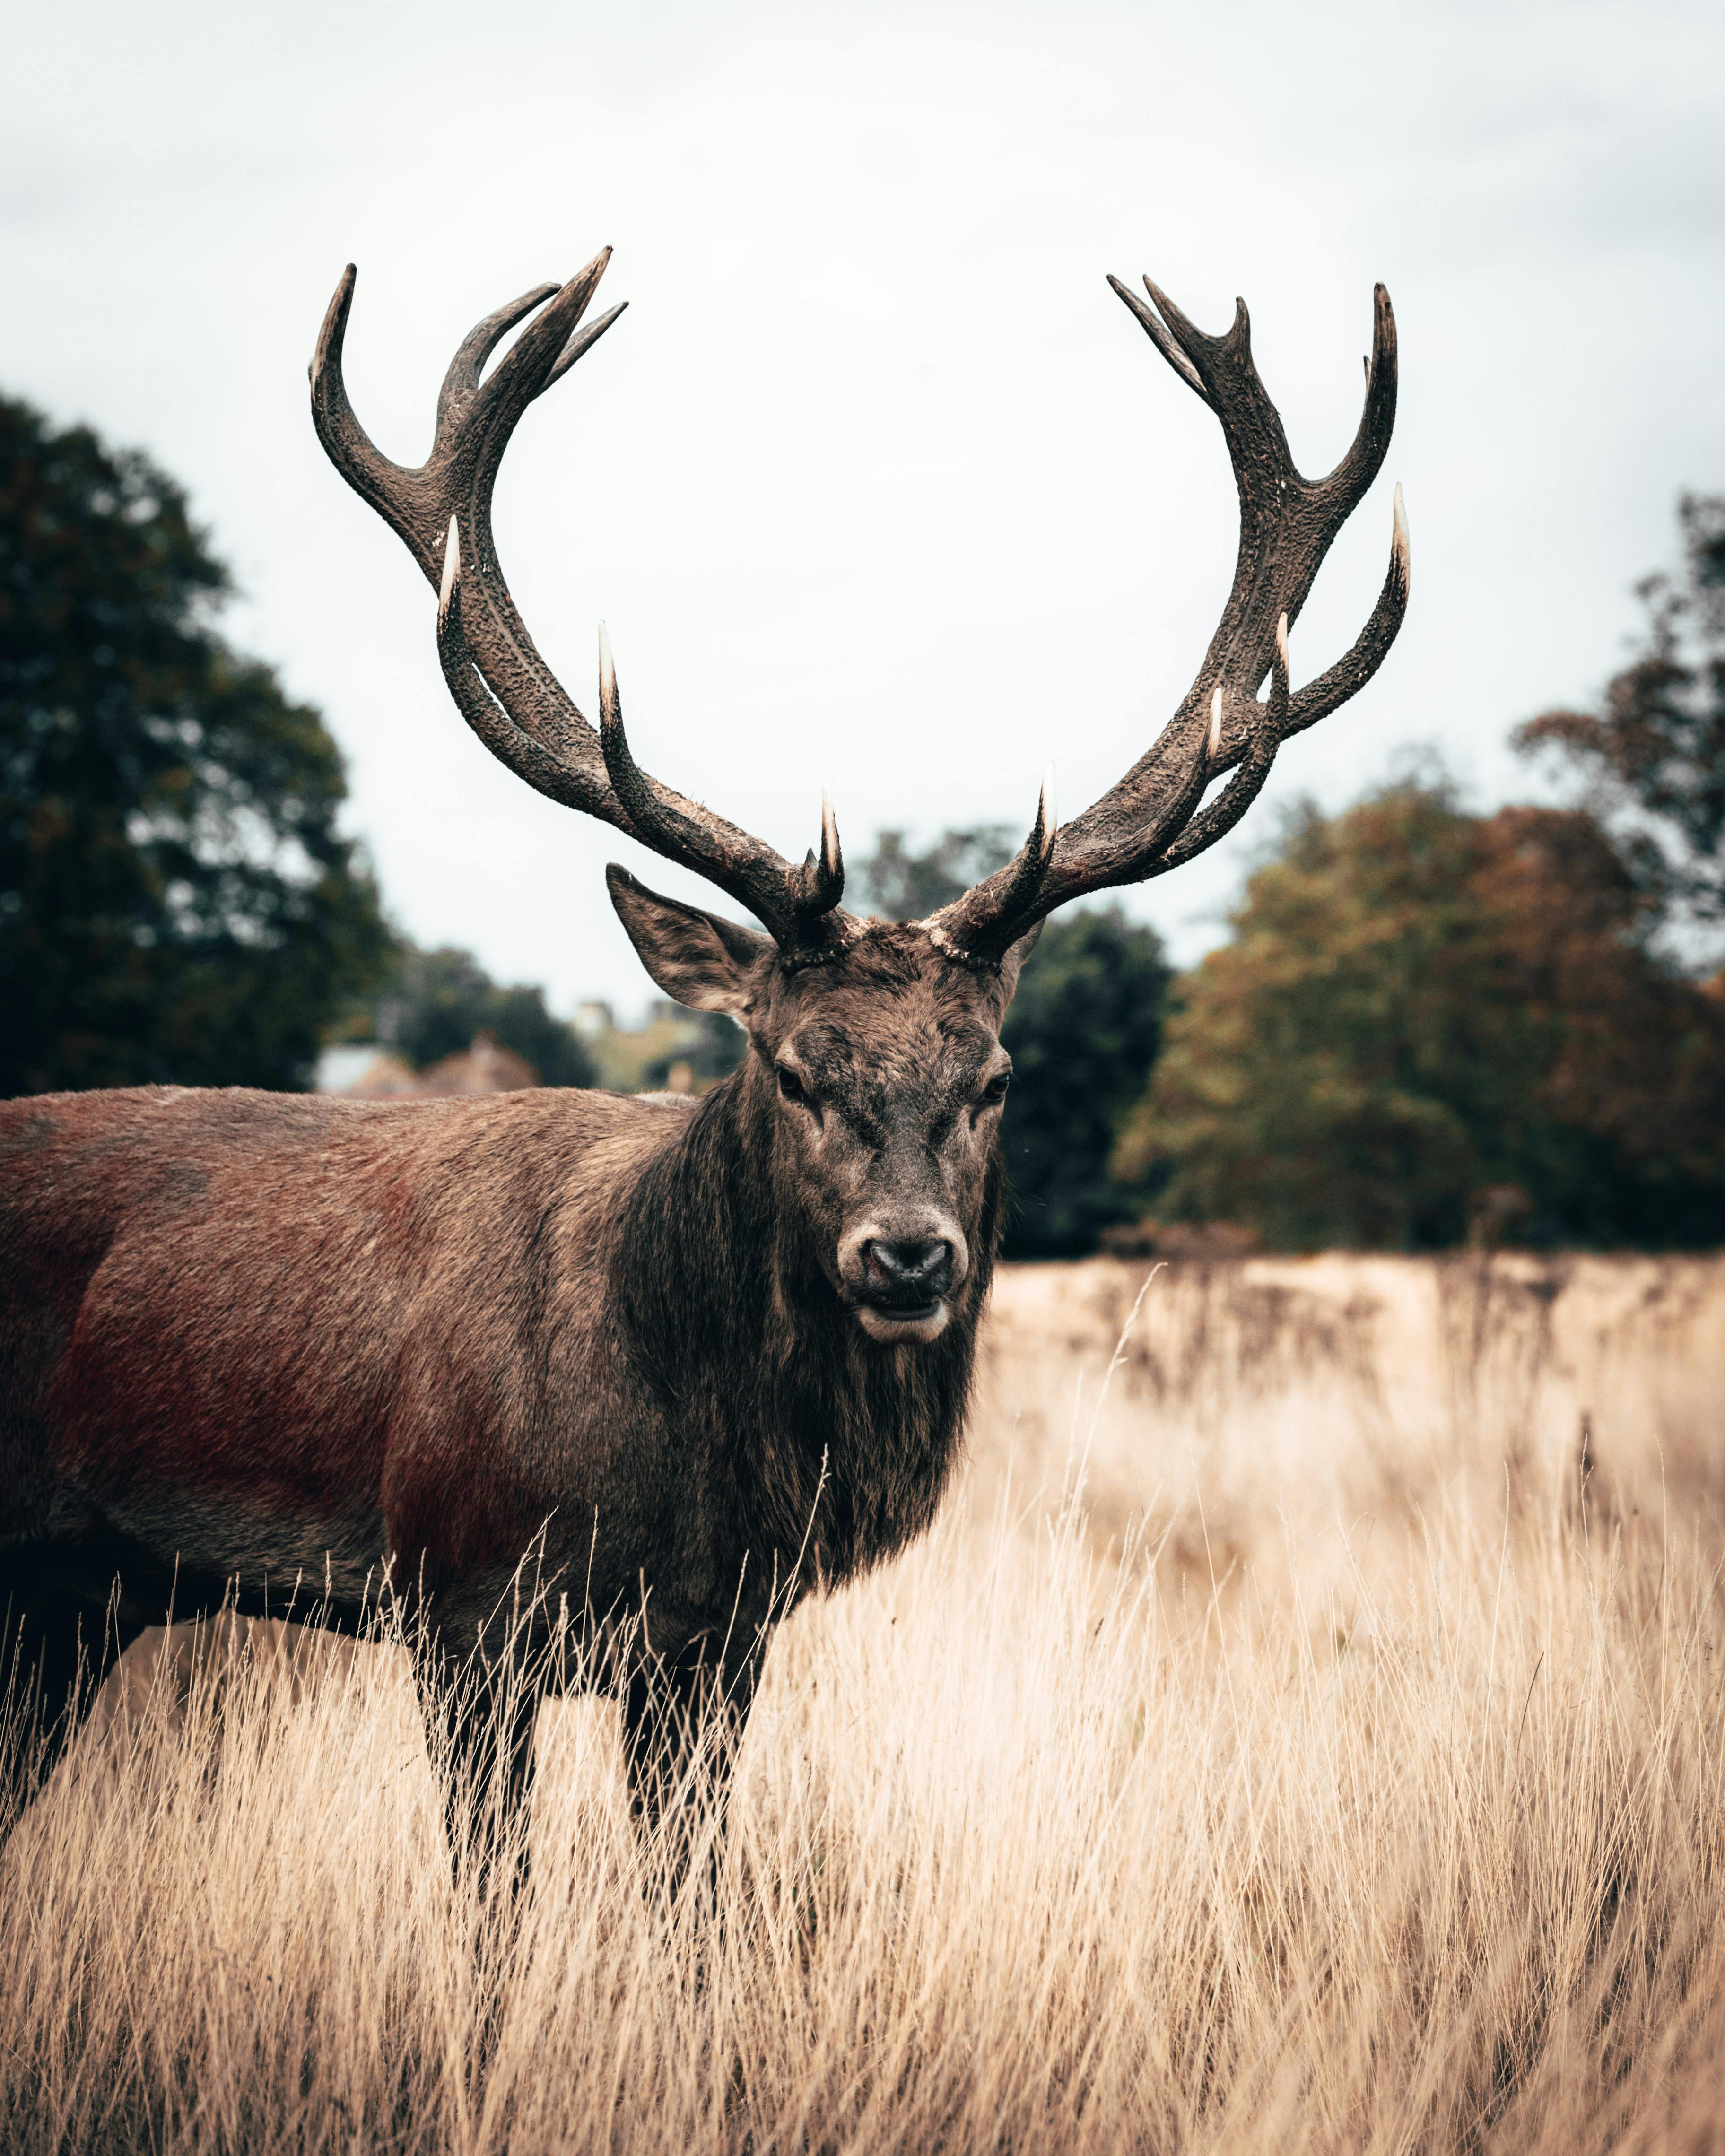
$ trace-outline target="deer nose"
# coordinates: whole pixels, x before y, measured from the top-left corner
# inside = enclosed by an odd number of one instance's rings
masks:
[[[870,1240],[864,1243],[862,1254],[868,1284],[886,1299],[895,1303],[918,1305],[945,1296],[952,1285],[953,1253],[950,1242],[942,1239],[922,1240]]]

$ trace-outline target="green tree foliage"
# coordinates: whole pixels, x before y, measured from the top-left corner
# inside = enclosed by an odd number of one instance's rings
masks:
[[[1115,1167],[1127,1178],[1173,1168],[1163,1214],[1240,1223],[1276,1247],[1440,1248],[1463,1238],[1471,1209],[1511,1186],[1527,1201],[1517,1229],[1527,1240],[1666,1245],[1715,1240],[1725,1211],[1725,1001],[1675,974],[1648,947],[1657,908],[1628,860],[1588,813],[1510,808],[1487,819],[1465,815],[1444,788],[1406,783],[1330,819],[1308,810],[1293,824],[1280,854],[1251,877],[1229,943],[1185,978],[1152,1087],[1125,1124]]]
[[[1004,1141],[1013,1195],[1004,1249],[1012,1256],[1080,1255],[1094,1250],[1103,1230],[1141,1213],[1143,1201],[1127,1194],[1111,1173],[1110,1162],[1122,1119],[1141,1096],[1160,1047],[1170,973],[1159,937],[1113,907],[1053,917],[1024,968],[1001,1032],[1015,1072],[1004,1122]]]
[[[1725,921],[1725,497],[1685,496],[1678,507],[1685,566],[1677,577],[1652,576],[1638,588],[1649,616],[1644,644],[1632,663],[1608,683],[1601,711],[1552,711],[1523,724],[1514,737],[1522,752],[1551,750],[1590,783],[1599,809],[1630,819],[1631,857],[1649,875],[1651,888],[1703,921]]]
[[[1013,1195],[1004,1248],[1013,1256],[1076,1255],[1095,1250],[1102,1230],[1142,1211],[1142,1198],[1125,1193],[1109,1171],[1121,1117],[1140,1096],[1157,1055],[1170,974],[1159,937],[1112,907],[1050,920],[1023,973],[1001,1034],[1015,1068],[1003,1132]],[[861,870],[861,886],[881,913],[891,918],[923,918],[1004,864],[1018,843],[1006,826],[947,831],[925,852],[911,851],[901,831],[883,831]]]
[[[476,1034],[484,1029],[533,1066],[542,1085],[588,1087],[596,1082],[593,1060],[576,1029],[547,1009],[542,987],[499,985],[468,952],[448,947],[425,952],[408,945],[396,961],[376,1005],[376,1035],[418,1070],[470,1047]]]
[[[874,851],[860,865],[859,896],[883,918],[899,920],[923,920],[1010,860],[1018,843],[1006,826],[946,830],[930,847],[919,854],[908,849],[903,830],[886,829],[877,834]]]
[[[57,430],[28,405],[0,398],[0,1094],[159,1081],[296,1087],[306,1083],[326,1018],[373,976],[388,947],[374,888],[336,825],[346,788],[341,757],[316,711],[288,700],[270,669],[231,653],[210,625],[229,581],[188,516],[183,492],[140,453],[109,450],[88,428]]]

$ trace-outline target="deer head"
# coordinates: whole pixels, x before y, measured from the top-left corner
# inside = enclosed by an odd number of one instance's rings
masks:
[[[1324,480],[1302,478],[1251,357],[1245,305],[1220,338],[1201,333],[1147,277],[1148,302],[1110,279],[1165,361],[1220,419],[1240,495],[1240,543],[1230,600],[1192,687],[1156,741],[1115,786],[1070,824],[1058,824],[1046,783],[1026,842],[1010,863],[923,922],[860,919],[843,909],[843,857],[831,805],[824,802],[819,845],[798,865],[639,768],[628,744],[608,642],[600,630],[599,727],[585,718],[540,657],[504,583],[491,533],[490,495],[504,449],[526,406],[567,372],[623,311],[582,321],[608,259],[608,249],[563,287],[540,286],[480,322],[458,348],[439,394],[431,456],[415,470],[383,459],[352,414],[340,366],[356,271],[349,265],[329,306],[311,372],[314,424],[336,469],[402,536],[438,593],[438,654],[455,705],[490,751],[540,793],[602,820],[704,877],[753,915],[766,933],[652,892],[618,865],[607,870],[612,902],[651,978],[676,1001],[737,1017],[753,1050],[737,1077],[771,1152],[774,1183],[803,1225],[814,1265],[868,1336],[891,1343],[932,1340],[965,1301],[998,1164],[997,1132],[1011,1068],[998,1034],[1019,970],[1049,913],[1081,895],[1165,874],[1214,844],[1237,823],[1262,787],[1281,743],[1352,697],[1376,672],[1399,628],[1409,593],[1409,540],[1399,487],[1388,578],[1368,624],[1343,659],[1295,691],[1287,640],[1330,544],[1378,473],[1389,444],[1396,403],[1396,334],[1388,294],[1378,285],[1363,411],[1353,446]],[[501,338],[537,313],[487,379],[480,371]]]

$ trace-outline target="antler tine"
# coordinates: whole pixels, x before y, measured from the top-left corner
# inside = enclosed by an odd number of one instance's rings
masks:
[[[460,567],[459,520],[452,516],[449,522],[444,566],[439,593],[439,629],[442,632],[455,597]]]
[[[1370,680],[1386,656],[1404,617],[1410,589],[1410,542],[1402,488],[1398,482],[1394,495],[1392,549],[1384,586],[1364,629],[1344,657],[1307,685],[1292,700],[1283,737],[1305,730],[1352,697]]]
[[[1147,871],[1147,876],[1157,876],[1180,865],[1219,839],[1239,822],[1262,788],[1286,732],[1290,701],[1290,682],[1287,616],[1284,613],[1278,620],[1271,697],[1258,711],[1244,755],[1227,788],[1216,801],[1201,810],[1160,854]],[[1216,744],[1220,729],[1220,689],[1216,690],[1209,759],[1209,768],[1215,769]]]
[[[1380,283],[1373,285],[1373,348],[1365,364],[1366,388],[1360,419],[1351,446],[1321,486],[1332,490],[1337,528],[1356,507],[1381,468],[1392,436],[1398,397],[1397,340],[1393,311],[1386,288]]]
[[[1053,861],[1059,830],[1055,803],[1054,766],[1046,768],[1040,789],[1036,815],[1024,845],[1013,860],[958,901],[937,911],[925,925],[936,944],[959,960],[996,965],[1011,942],[1045,910],[1036,904]]]
[[[1110,275],[1106,281],[1138,321],[1168,363],[1207,405],[1212,402],[1196,369],[1174,341],[1158,314],[1119,280]]]
[[[1037,812],[1024,845],[1004,873],[1009,878],[998,909],[1002,920],[1012,920],[1034,901],[1047,874],[1052,857],[1057,828],[1054,811],[1051,767],[1045,776],[1039,795]]]
[[[998,961],[1008,943],[1055,907],[1088,891],[1147,879],[1191,858],[1232,829],[1261,787],[1281,740],[1315,722],[1366,685],[1388,653],[1406,608],[1409,578],[1407,524],[1398,488],[1389,572],[1373,614],[1346,657],[1295,696],[1288,687],[1286,640],[1334,537],[1381,469],[1394,426],[1397,385],[1395,322],[1386,289],[1373,288],[1373,337],[1361,418],[1348,451],[1324,479],[1307,480],[1294,465],[1281,419],[1251,359],[1249,311],[1240,300],[1231,327],[1219,337],[1199,331],[1147,276],[1150,306],[1113,277],[1109,281],[1168,363],[1219,417],[1235,474],[1241,529],[1234,582],[1221,619],[1193,685],[1159,737],[1117,784],[1060,834],[1045,874],[1033,886],[1021,880],[1023,856],[936,916],[945,943],[981,959]],[[1199,810],[1204,792],[1216,775],[1240,767],[1220,799]],[[1256,696],[1267,673],[1273,682],[1267,703]]]
[[[443,435],[449,419],[477,389],[483,367],[501,337],[560,290],[556,285],[540,285],[483,319],[465,336],[454,355],[439,392],[436,410],[436,432]]]
[[[545,386],[548,388],[558,381],[619,317],[628,305],[627,301],[618,304],[593,322],[574,331],[551,371]]]
[[[800,911],[808,916],[825,914],[838,906],[845,887],[845,870],[835,816],[829,796],[822,792],[821,843],[819,855],[811,848],[799,872],[798,904]]]
[[[349,484],[399,531],[391,509],[392,485],[409,475],[379,452],[357,418],[347,395],[341,367],[345,335],[357,280],[357,265],[347,264],[326,313],[309,369],[314,424],[329,457]]]
[[[526,407],[567,372],[619,317],[621,305],[583,326],[581,320],[609,259],[607,248],[565,285],[537,287],[481,320],[458,346],[440,390],[432,453],[423,467],[406,469],[382,456],[359,424],[347,394],[341,363],[356,276],[349,264],[326,313],[311,371],[314,424],[336,469],[401,536],[439,593],[438,653],[456,706],[489,750],[542,793],[603,820],[715,882],[752,910],[781,942],[808,958],[842,946],[846,929],[836,906],[844,885],[834,827],[829,829],[834,873],[827,874],[828,834],[814,881],[772,849],[654,778],[637,767],[624,737],[608,646],[602,645],[602,727],[597,733],[545,664],[515,606],[497,559],[490,521],[491,490],[507,444]],[[485,362],[506,332],[542,308],[485,379]]]
[[[554,754],[532,736],[522,731],[487,685],[468,647],[463,621],[464,589],[458,520],[450,518],[437,619],[437,644],[440,665],[454,701],[474,732],[490,752],[537,791],[563,805],[599,817],[626,830],[632,829],[611,797],[603,769],[596,773]]]
[[[830,804],[824,803],[822,860],[811,855],[802,868],[794,870],[775,851],[717,815],[652,779],[635,762],[625,734],[608,634],[602,623],[599,630],[601,744],[613,793],[625,810],[633,834],[658,853],[698,872],[748,907],[786,949],[809,956],[843,947],[842,917],[835,917],[844,880]],[[834,867],[831,875],[824,869],[829,843]]]

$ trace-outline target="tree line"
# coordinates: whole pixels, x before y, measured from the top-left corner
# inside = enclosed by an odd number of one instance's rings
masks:
[[[1004,1131],[1014,1197],[1009,1253],[1066,1255],[1220,1223],[1269,1248],[1440,1249],[1470,1236],[1546,1244],[1688,1245],[1725,1240],[1725,978],[1713,970],[1725,909],[1725,499],[1695,496],[1680,505],[1681,568],[1645,583],[1642,640],[1594,710],[1549,711],[1518,729],[1517,747],[1569,778],[1569,805],[1470,813],[1440,771],[1408,774],[1333,817],[1296,808],[1249,878],[1224,945],[1178,976],[1153,930],[1108,906],[1050,921],[1003,1030],[1017,1073]],[[588,1047],[532,987],[496,983],[467,952],[418,949],[392,927],[362,850],[338,829],[346,788],[341,757],[317,711],[290,698],[270,668],[231,650],[217,624],[231,581],[176,483],[147,459],[0,398],[0,1094],[151,1081],[305,1087],[326,1042],[376,1037],[422,1069],[488,1030],[555,1085],[595,1082]],[[1013,834],[950,830],[922,849],[886,830],[855,873],[865,902],[896,918],[923,916],[1007,858]],[[744,1045],[716,1028],[701,1075],[716,1077]]]
[[[1121,1127],[1111,1165],[1173,1220],[1233,1219],[1274,1247],[1442,1248],[1469,1235],[1547,1245],[1692,1246],[1725,1241],[1725,987],[1717,932],[1725,919],[1725,498],[1687,497],[1680,506],[1681,569],[1640,585],[1645,619],[1639,648],[1594,711],[1552,711],[1520,726],[1514,745],[1568,777],[1573,804],[1468,814],[1442,778],[1404,778],[1332,819],[1298,812],[1248,885],[1229,940],[1178,984],[1157,1070]]]

